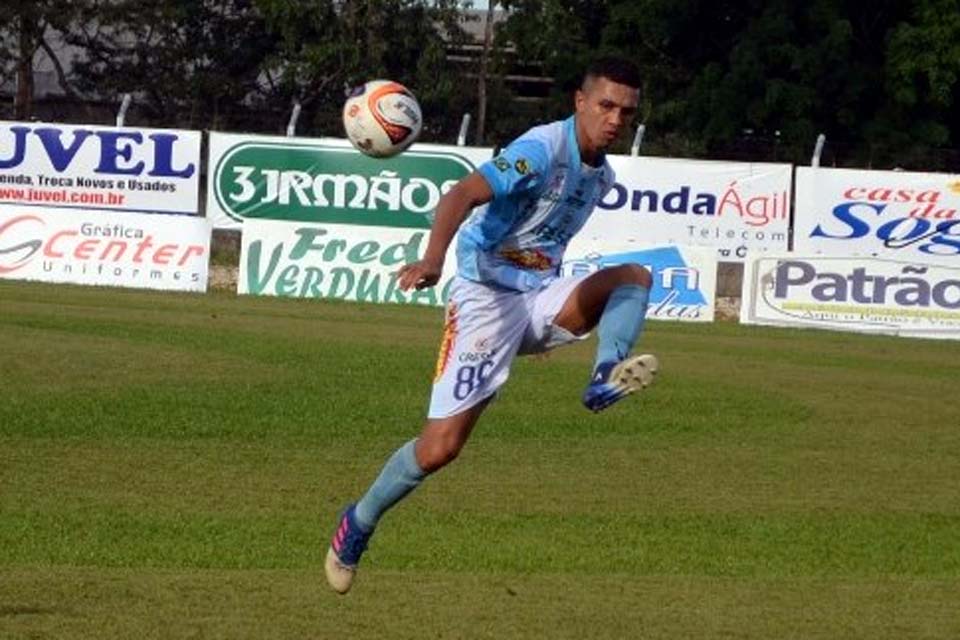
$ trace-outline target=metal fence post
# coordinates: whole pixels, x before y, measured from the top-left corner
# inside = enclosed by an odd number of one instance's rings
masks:
[[[640,124],[638,125],[633,141],[631,148],[631,155],[636,157],[639,153],[639,148],[640,148],[645,131],[645,124]]]
[[[457,140],[457,146],[465,146],[466,142],[466,138],[469,126],[471,119],[470,113],[465,113],[463,116]]]
[[[286,132],[286,137],[292,137],[295,135],[297,122],[301,111],[301,105],[298,101],[294,101],[293,108],[287,127]]]
[[[825,134],[820,133],[817,138],[814,151],[811,160],[811,167],[819,167],[822,152],[825,141]]]
[[[116,126],[120,127],[124,126],[125,116],[128,109],[131,103],[132,99],[131,94],[127,93],[123,96],[121,105],[117,113],[116,118]]]

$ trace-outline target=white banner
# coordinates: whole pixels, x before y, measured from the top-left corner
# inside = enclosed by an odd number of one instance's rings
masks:
[[[608,156],[618,180],[580,233],[587,238],[600,241],[604,238],[617,237],[643,246],[658,245],[700,246],[715,248],[718,260],[741,262],[748,255],[766,251],[787,251],[792,165],[684,160],[647,157]]]
[[[798,167],[796,178],[796,195],[794,229],[794,250],[799,253],[845,256],[864,255],[960,267],[960,176],[947,174]]]
[[[83,126],[29,122],[0,122],[0,203],[47,208],[93,209],[135,212],[161,212],[194,215],[198,213],[201,133],[193,131]]]
[[[207,211],[216,228],[241,228],[244,221],[251,219],[284,220],[303,223],[340,224],[429,229],[432,213],[441,195],[492,155],[492,149],[423,144],[416,144],[398,156],[382,159],[368,157],[355,150],[346,139],[273,137],[230,134],[211,132],[209,136]]]
[[[403,265],[420,259],[427,244],[428,230],[334,224],[314,224],[251,218],[245,221],[243,229],[238,286],[239,294],[270,295],[304,298],[325,298],[380,303],[384,302],[442,305],[446,302],[450,281],[456,270],[454,251],[448,251],[442,279],[438,286],[418,291],[401,291],[397,285],[396,273]]]
[[[717,272],[716,250],[700,247],[678,247],[672,246],[643,248],[623,239],[605,239],[601,241],[592,241],[576,235],[567,250],[562,268],[564,275],[574,275],[593,272],[601,268],[630,263],[640,264],[650,270],[653,278],[647,317],[662,320],[693,321],[707,322],[714,321]]]
[[[400,291],[395,276],[401,266],[420,259],[428,241],[426,230],[334,224],[324,225],[253,219],[244,222],[237,293],[310,298],[329,298],[362,302],[442,305],[446,303],[450,281],[456,271],[455,250],[451,247],[447,254],[442,279],[436,287],[418,291]],[[713,321],[716,278],[716,259],[713,250],[697,248],[656,247],[643,249],[615,242],[608,242],[602,245],[572,244],[562,269],[565,275],[589,273],[603,267],[632,262],[649,267],[654,278],[648,313],[651,318],[687,321]]]
[[[798,254],[759,257],[746,262],[743,284],[740,319],[741,323],[813,327],[872,333],[883,333],[915,337],[960,339],[960,267],[949,267],[877,258],[836,258]]]
[[[210,228],[206,218],[160,214],[140,214],[106,211],[84,211],[0,205],[0,277],[9,279],[186,291],[207,291]]]

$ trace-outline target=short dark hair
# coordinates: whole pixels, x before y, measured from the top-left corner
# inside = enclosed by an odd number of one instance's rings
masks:
[[[605,78],[616,83],[625,85],[635,89],[641,89],[640,72],[633,62],[625,58],[614,56],[604,56],[594,60],[587,68],[582,79],[584,83],[590,78]]]

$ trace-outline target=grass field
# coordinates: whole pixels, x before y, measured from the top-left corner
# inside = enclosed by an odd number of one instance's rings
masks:
[[[340,598],[326,588],[322,558],[339,509],[368,485],[392,450],[417,433],[424,414],[442,317],[439,309],[238,297],[229,294],[187,295],[0,282],[0,638],[960,638],[960,344],[719,324],[649,323],[643,346],[660,356],[663,373],[649,392],[593,417],[578,404],[592,356],[593,342],[556,352],[546,360],[522,359],[458,462],[431,479],[382,521],[352,593]]]

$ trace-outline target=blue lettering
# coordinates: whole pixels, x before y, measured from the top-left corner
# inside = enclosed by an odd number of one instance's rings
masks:
[[[679,191],[668,193],[663,200],[663,208],[666,213],[685,213],[688,211],[690,187],[685,185]]]
[[[178,171],[172,168],[173,143],[179,138],[172,134],[152,134],[147,137],[154,141],[155,151],[154,168],[147,174],[151,176],[168,177],[177,177],[188,178],[193,175],[195,168],[193,163],[188,164],[184,169]]]
[[[627,191],[625,187],[619,183],[615,183],[611,189],[606,193],[604,197],[599,203],[600,208],[609,210],[621,208],[627,201]],[[616,199],[612,202],[607,202],[607,198],[611,193],[615,193]]]
[[[639,211],[642,198],[647,198],[648,202],[647,210],[655,213],[658,209],[658,195],[656,191],[648,190],[637,190],[633,192],[631,200],[631,209],[635,211]]]
[[[74,131],[74,139],[71,145],[65,149],[61,140],[62,130],[54,128],[38,128],[33,131],[40,139],[53,166],[59,173],[68,167],[86,138],[90,136],[92,132],[88,130],[78,129]]]
[[[716,195],[709,193],[696,193],[691,207],[691,185],[680,186],[677,190],[668,192],[661,198],[660,193],[652,189],[640,189],[628,190],[623,184],[615,183],[607,192],[598,204],[600,208],[608,210],[620,209],[625,206],[629,199],[629,206],[632,211],[658,212],[661,208],[665,213],[678,214],[715,215],[716,207]]]
[[[883,240],[886,247],[897,248],[909,245],[911,243],[921,239],[930,227],[930,222],[924,219],[918,218],[901,218],[892,220],[882,225],[877,229],[876,234],[879,239]],[[897,236],[895,233],[899,227],[912,224],[912,228],[903,236]]]
[[[960,254],[960,235],[950,233],[951,230],[955,230],[960,231],[960,220],[943,221],[937,225],[937,230],[941,235],[936,235],[931,238],[931,242],[920,247],[919,250],[930,255],[956,255]],[[941,251],[934,250],[939,247],[945,247],[947,250]]]
[[[821,237],[839,239],[851,239],[863,237],[869,233],[870,229],[870,225],[857,218],[853,210],[854,207],[867,207],[873,210],[875,214],[881,215],[886,206],[885,204],[878,204],[858,202],[849,202],[835,207],[833,211],[834,217],[849,226],[849,233],[846,235],[833,235],[824,230],[822,226],[818,224],[816,228],[811,232],[810,237]]]
[[[101,141],[100,163],[94,170],[98,173],[123,174],[130,175],[141,175],[144,165],[142,161],[132,166],[124,167],[118,166],[117,161],[118,157],[129,162],[133,151],[132,145],[128,142],[121,145],[119,141],[124,138],[134,141],[138,144],[142,143],[142,137],[139,133],[118,131],[114,132],[106,131],[96,133]]]
[[[716,197],[712,194],[706,193],[698,194],[697,199],[692,209],[692,213],[700,215],[714,215],[715,209]]]
[[[0,159],[0,169],[9,169],[19,166],[23,160],[25,155],[25,146],[26,135],[31,130],[27,127],[17,126],[11,126],[10,131],[14,133],[14,144],[12,156],[8,159]]]
[[[774,285],[775,287],[775,297],[782,299],[786,297],[789,289],[791,285],[803,285],[812,281],[816,273],[813,267],[808,262],[784,260],[778,263]]]

